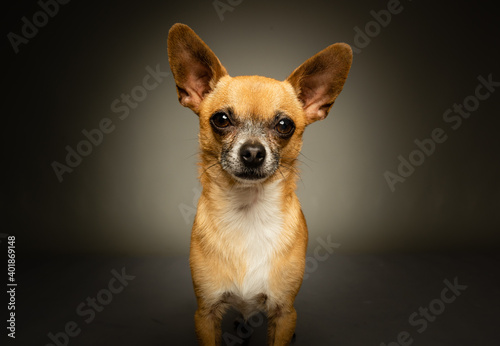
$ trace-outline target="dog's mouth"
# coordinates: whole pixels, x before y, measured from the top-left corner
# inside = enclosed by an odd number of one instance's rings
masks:
[[[255,171],[251,170],[250,171],[246,170],[247,171],[235,173],[233,174],[236,178],[245,180],[254,181],[267,179],[269,175],[259,171]]]
[[[250,168],[240,165],[236,165],[236,168],[232,165],[226,165],[222,164],[223,170],[227,172],[231,176],[238,182],[246,184],[252,184],[259,183],[263,182],[273,175],[276,170],[274,167],[268,167],[271,169],[267,169],[264,167],[254,168]]]

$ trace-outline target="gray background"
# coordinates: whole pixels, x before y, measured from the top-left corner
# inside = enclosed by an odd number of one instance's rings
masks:
[[[211,1],[70,1],[15,55],[6,34],[21,31],[23,16],[31,18],[40,8],[36,0],[8,2],[3,7],[3,74],[2,143],[3,153],[2,228],[0,232],[0,256],[6,260],[6,233],[16,235],[17,338],[6,338],[7,297],[3,289],[1,334],[12,345],[49,345],[51,332],[63,340],[64,327],[73,320],[82,332],[68,341],[68,345],[196,345],[192,316],[196,308],[187,255],[195,202],[200,190],[197,180],[197,116],[178,104],[173,79],[168,76],[122,121],[109,105],[142,83],[148,66],[168,72],[166,37],[172,23],[188,23],[218,55],[231,75],[260,74],[281,80],[311,55],[337,41],[355,45],[355,30],[374,20],[370,12],[386,9],[388,1],[243,1],[220,20]],[[498,116],[500,91],[495,91],[456,131],[442,121],[443,112],[474,93],[480,75],[500,81],[498,40],[500,30],[494,4],[403,0],[403,9],[356,55],[348,80],[327,119],[306,129],[298,191],[309,226],[310,239],[305,280],[294,304],[298,312],[296,345],[353,346],[391,344],[403,330],[409,333],[417,346],[497,345],[498,341],[499,281],[499,211]],[[397,170],[399,154],[406,158],[415,148],[414,140],[427,138],[439,126],[449,137],[392,193],[382,174]],[[81,164],[59,182],[50,163],[65,160],[67,144],[74,148],[83,138],[82,131],[96,128],[105,117],[116,126]],[[423,334],[408,322],[410,315],[439,301],[446,280],[457,281],[468,288],[437,314]],[[75,310],[90,297],[104,298],[115,270],[134,277],[120,293],[114,294],[89,324]],[[267,331],[264,322],[243,345],[263,345]],[[232,313],[224,318],[223,333],[235,334]],[[325,241],[339,245],[326,259]]]
[[[200,189],[197,179],[197,116],[178,104],[172,77],[167,77],[122,121],[109,107],[114,100],[143,82],[147,65],[169,71],[165,41],[170,26],[178,21],[190,25],[216,53],[231,75],[263,75],[281,80],[303,61],[334,42],[355,43],[355,27],[364,28],[373,18],[369,11],[386,9],[388,1],[244,1],[219,19],[211,1],[88,2],[71,2],[60,7],[58,14],[15,54],[6,37],[9,32],[20,33],[23,16],[31,17],[40,7],[34,2],[26,1],[8,5],[4,14],[4,112],[3,116],[4,184],[1,207],[5,212],[5,233],[16,234],[22,254],[151,255],[187,255],[194,204]],[[320,237],[342,245],[337,251],[353,253],[484,250],[499,249],[500,195],[498,155],[499,91],[495,92],[455,131],[441,119],[445,110],[474,93],[480,74],[500,81],[498,42],[499,26],[492,5],[402,1],[403,12],[392,16],[391,21],[354,59],[350,75],[328,118],[306,129],[298,192],[309,227],[311,250]],[[443,127],[449,138],[403,183],[397,184],[395,193],[389,189],[382,173],[397,170],[398,154],[407,158],[415,147],[414,140],[428,138],[435,127]],[[93,129],[108,116],[117,127],[60,183],[50,165],[54,160],[64,163],[67,145],[74,147],[84,138],[81,131]],[[184,217],[180,209],[191,213]]]

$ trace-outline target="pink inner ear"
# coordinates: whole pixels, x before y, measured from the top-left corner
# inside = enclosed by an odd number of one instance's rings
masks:
[[[326,48],[309,59],[292,72],[292,73],[287,79],[295,89],[302,104],[309,124],[317,120],[321,120],[325,118],[330,110],[336,98],[342,89],[350,68],[352,60],[352,50],[347,44],[337,43]]]
[[[181,102],[182,106],[193,106],[198,107],[202,100],[205,94],[209,92],[210,90],[211,70],[206,66],[200,63],[196,62],[191,58],[187,67],[188,68],[186,79],[184,83],[184,88],[182,93]]]
[[[303,84],[299,98],[300,98],[303,103],[303,107],[307,117],[310,122],[322,120],[326,117],[329,106],[330,97],[328,87],[325,81],[321,81],[326,78],[323,78],[316,76],[316,78],[312,77],[303,80]]]

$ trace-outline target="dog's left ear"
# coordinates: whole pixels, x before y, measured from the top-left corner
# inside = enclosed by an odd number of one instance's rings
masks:
[[[176,84],[179,101],[182,105],[191,109],[197,114],[199,113],[199,106],[206,94],[213,90],[218,81],[223,76],[228,74],[226,70],[212,51],[191,28],[183,24],[177,23],[170,29],[167,42],[169,62]]]
[[[301,65],[286,79],[294,88],[305,112],[307,125],[315,121],[325,119],[333,104],[343,87],[351,66],[353,56],[351,47],[347,44],[343,43],[337,43],[328,47],[307,60]]]

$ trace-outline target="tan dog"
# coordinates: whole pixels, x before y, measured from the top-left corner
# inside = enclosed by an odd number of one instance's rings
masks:
[[[191,273],[198,306],[195,316],[195,328],[200,345],[219,345],[221,341],[221,322],[224,311],[230,306],[237,308],[245,319],[260,311],[266,312],[268,317],[268,345],[288,345],[293,337],[297,316],[293,304],[302,282],[304,272],[308,234],[305,220],[296,194],[297,160],[302,144],[302,135],[306,126],[326,117],[336,98],[342,89],[352,63],[352,50],[347,44],[338,43],[328,47],[303,63],[284,82],[258,76],[230,77],[210,48],[187,25],[175,24],[168,33],[168,54],[180,103],[191,109],[199,116],[200,170],[200,178],[203,188],[192,230],[190,256]]]

